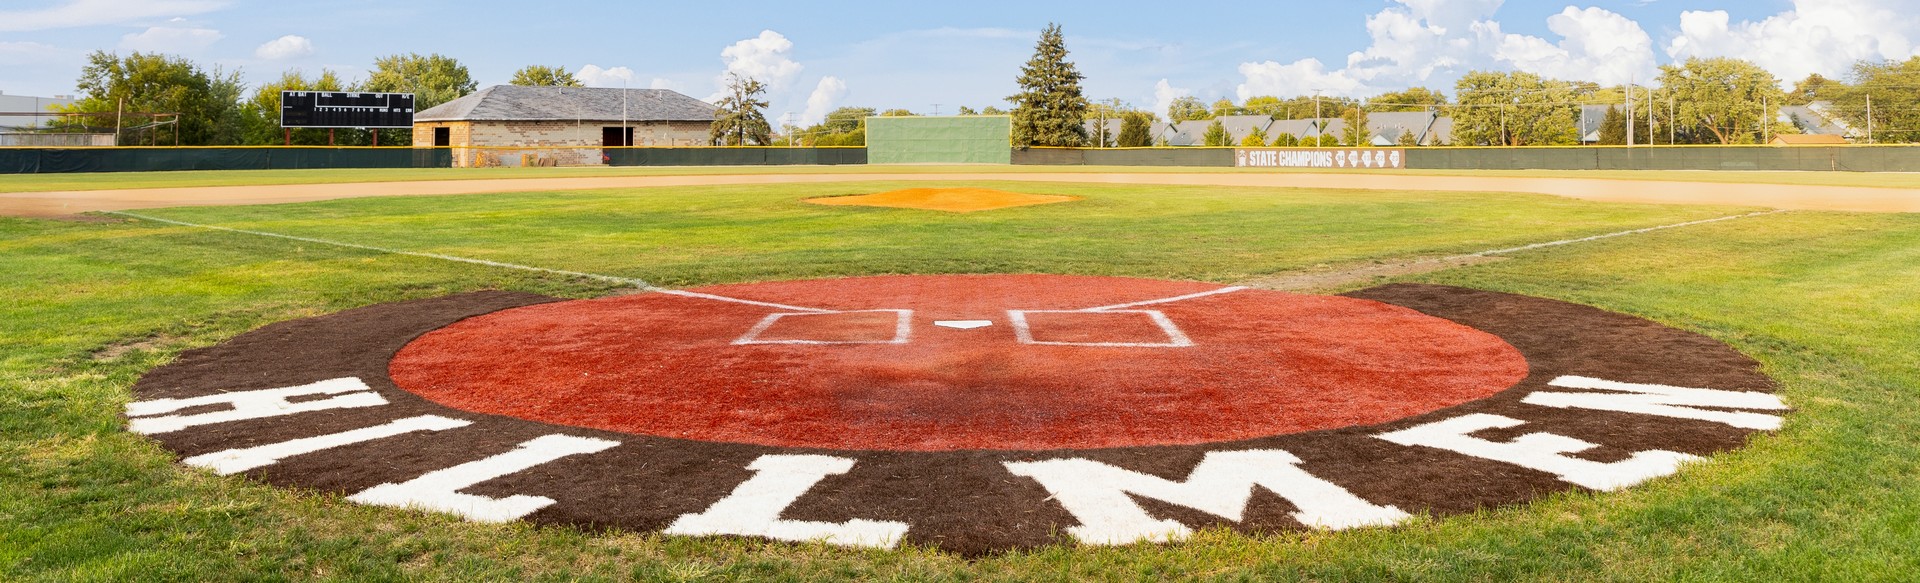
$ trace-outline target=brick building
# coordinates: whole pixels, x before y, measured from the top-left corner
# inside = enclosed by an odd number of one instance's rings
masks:
[[[453,147],[455,167],[492,165],[515,166],[526,164],[591,165],[603,164],[603,148],[626,146],[693,146],[709,144],[709,133],[716,107],[671,90],[567,87],[529,87],[500,84],[417,113],[412,136],[415,147]]]

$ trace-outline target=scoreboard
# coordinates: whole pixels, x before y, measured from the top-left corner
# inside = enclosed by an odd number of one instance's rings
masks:
[[[290,128],[410,128],[413,124],[415,95],[410,93],[320,92],[307,91],[282,91],[281,127]]]

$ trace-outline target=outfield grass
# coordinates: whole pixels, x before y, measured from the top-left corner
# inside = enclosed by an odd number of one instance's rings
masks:
[[[1293,173],[1366,173],[1450,176],[1552,178],[1560,177],[1722,183],[1745,183],[1892,188],[1920,188],[1920,173],[1710,171],[1404,170],[1330,169],[1274,169],[1175,167],[1065,166],[944,166],[852,165],[844,166],[642,167],[347,169],[307,170],[246,170],[0,175],[0,193],[189,187],[353,183],[407,181],[476,180],[523,178],[788,174],[846,174],[1111,173],[1174,173],[1197,174],[1226,173],[1278,174]]]
[[[1562,494],[1531,505],[1389,529],[1254,537],[1211,531],[1180,545],[1110,549],[1053,548],[971,561],[923,550],[873,551],[464,523],[449,517],[358,506],[327,496],[291,492],[179,467],[155,444],[123,431],[119,413],[137,376],[188,348],[209,345],[268,323],[365,305],[490,287],[587,298],[616,290],[588,281],[150,223],[85,223],[0,219],[0,421],[0,580],[444,579],[531,580],[1138,579],[1180,578],[1366,580],[1902,580],[1920,567],[1920,352],[1920,216],[1794,212],[1528,252],[1506,261],[1419,278],[1565,299],[1641,315],[1719,338],[1762,360],[1796,410],[1782,432],[1671,477],[1614,495]],[[1542,196],[1026,184],[1024,190],[1087,196],[1086,202],[967,214],[807,206],[799,198],[890,187],[869,183],[343,200],[292,205],[154,210],[153,216],[646,279],[669,285],[887,273],[1006,272],[1086,273],[1230,281],[1294,270],[1486,249],[1737,213],[1745,209],[1601,204]]]

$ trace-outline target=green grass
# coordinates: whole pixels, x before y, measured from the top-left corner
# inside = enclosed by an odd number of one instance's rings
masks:
[[[1761,359],[1795,409],[1783,431],[1670,477],[1619,494],[1554,496],[1530,505],[1388,529],[1256,537],[1213,531],[1178,546],[1107,549],[1051,548],[972,561],[923,550],[873,551],[464,523],[448,517],[372,508],[182,468],[150,441],[122,431],[119,413],[135,378],[188,348],[206,346],[268,323],[376,303],[492,287],[585,298],[615,291],[588,281],[149,223],[77,223],[0,218],[0,442],[0,580],[622,580],[845,580],[1116,580],[1186,578],[1246,580],[1903,580],[1920,568],[1920,302],[1920,215],[1783,213],[1524,253],[1511,260],[1417,278],[1565,299],[1644,316],[1711,335]],[[648,279],[670,285],[883,273],[1004,272],[1088,273],[1231,281],[1292,270],[1476,250],[1738,213],[1741,209],[1604,204],[1528,195],[1029,185],[1025,189],[1088,196],[1085,202],[962,215],[906,210],[815,207],[798,198],[888,188],[867,183],[368,199],[271,206],[155,210],[167,218]]]
[[[1724,183],[1763,183],[1816,186],[1847,186],[1893,188],[1920,188],[1920,174],[1892,173],[1720,171],[1375,170],[1333,169],[1257,169],[1184,167],[1049,166],[848,166],[659,167],[497,168],[458,168],[314,170],[250,170],[0,175],[0,193],[190,187],[498,179],[588,177],[774,174],[846,174],[1109,173],[1269,173],[1368,173],[1449,176],[1526,177],[1560,177]]]

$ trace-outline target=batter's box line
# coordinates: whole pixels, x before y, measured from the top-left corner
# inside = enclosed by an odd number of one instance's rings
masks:
[[[799,312],[782,312],[768,315],[747,332],[730,344],[734,345],[836,345],[889,344],[900,345],[909,343],[911,338],[912,309],[878,309],[871,310],[832,311],[814,310]],[[895,335],[892,339],[881,341],[830,341],[795,339],[773,340],[762,340],[757,337],[773,326],[782,318],[790,316],[814,316],[827,314],[882,313],[896,313]]]
[[[1152,310],[1127,310],[1099,309],[1095,310],[1011,310],[1007,312],[1018,342],[1027,345],[1056,346],[1156,348],[1178,348],[1191,347],[1195,345],[1163,312]],[[1042,341],[1034,339],[1026,314],[1090,314],[1143,314],[1156,324],[1168,337],[1168,342],[1082,342]]]

